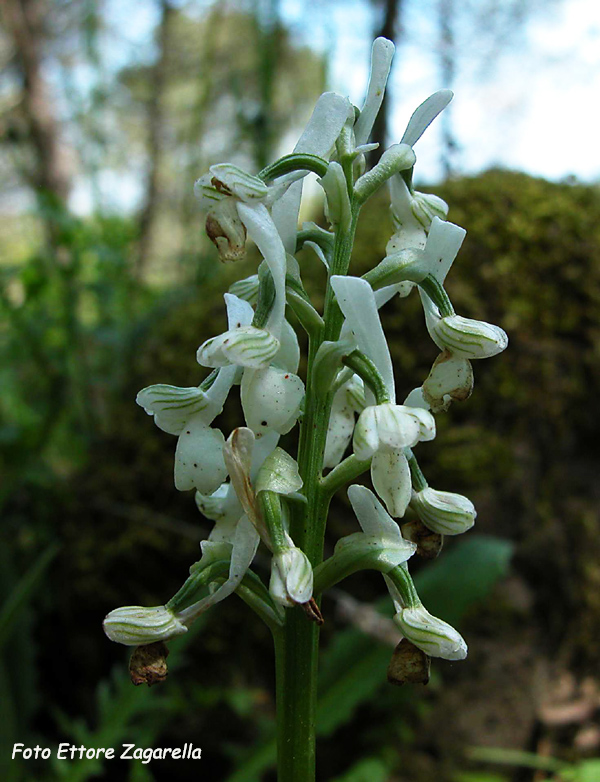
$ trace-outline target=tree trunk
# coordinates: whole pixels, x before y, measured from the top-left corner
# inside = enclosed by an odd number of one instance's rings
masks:
[[[136,263],[136,274],[141,277],[151,253],[155,224],[159,206],[160,171],[163,158],[164,96],[167,79],[168,54],[171,35],[171,24],[176,10],[168,0],[160,0],[161,16],[157,31],[158,55],[152,73],[150,88],[150,97],[147,105],[148,125],[149,130],[148,147],[149,169],[147,179],[145,201],[139,220],[139,242]]]
[[[456,71],[456,47],[452,20],[454,9],[454,0],[439,0],[440,55],[440,69],[443,87],[450,89],[454,86]],[[456,172],[456,158],[458,151],[458,147],[452,126],[451,106],[441,114],[442,149],[441,154],[441,164],[445,180],[449,178]]]
[[[71,187],[71,174],[63,145],[61,144],[59,124],[54,113],[54,103],[43,74],[42,56],[45,36],[43,22],[44,13],[49,9],[41,0],[0,0],[0,6],[5,25],[12,39],[23,82],[22,106],[28,126],[29,137],[37,160],[31,178],[40,196],[49,198],[57,205],[65,205]]]

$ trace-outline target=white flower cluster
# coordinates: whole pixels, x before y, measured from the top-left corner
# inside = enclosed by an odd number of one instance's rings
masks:
[[[467,648],[457,631],[428,613],[417,597],[405,563],[419,548],[403,536],[398,521],[410,510],[430,533],[453,536],[471,528],[477,513],[468,498],[428,487],[411,449],[436,437],[435,415],[470,395],[473,383],[471,360],[499,354],[508,343],[501,328],[457,315],[442,285],[464,239],[465,230],[445,220],[449,208],[440,198],[415,191],[412,185],[416,141],[453,97],[447,89],[434,94],[415,110],[400,142],[385,152],[377,165],[366,172],[365,153],[375,147],[367,142],[383,97],[394,46],[382,38],[374,42],[371,75],[366,101],[359,114],[344,97],[331,92],[322,95],[293,153],[254,176],[228,163],[214,165],[194,186],[206,219],[206,230],[224,262],[242,258],[248,236],[256,245],[263,259],[256,276],[237,282],[225,296],[229,328],[198,347],[197,363],[214,370],[199,387],[182,388],[161,384],[142,389],[136,400],[164,431],[177,436],[174,478],[178,490],[195,490],[199,512],[216,523],[185,586],[165,607],[116,609],[105,619],[105,631],[113,640],[130,645],[147,644],[183,633],[198,615],[233,592],[243,593],[277,623],[285,623],[285,608],[301,604],[313,618],[319,616],[312,589],[366,567],[383,572],[396,608],[396,622],[403,636],[428,655],[461,660]],[[309,400],[298,372],[300,354],[297,336],[285,315],[290,306],[319,348],[313,361],[310,394],[320,396],[325,414],[319,422],[326,432],[320,466],[332,471],[318,479],[333,484],[336,475],[352,477],[369,468],[374,492],[353,484],[347,493],[362,530],[339,541],[332,557],[313,570],[308,555],[295,545],[289,531],[290,506],[307,502],[298,464],[277,442],[295,426]],[[441,351],[424,383],[398,402],[391,356],[378,309],[394,297],[406,297],[417,286],[430,336]],[[389,184],[394,231],[381,263],[361,278],[338,272],[331,247],[351,239],[360,206],[385,183]],[[306,223],[301,234],[329,269],[328,286],[333,307],[319,315],[305,293],[295,258],[303,177],[310,171],[319,174],[331,232]],[[239,385],[245,424],[227,437],[213,425],[234,385]],[[268,591],[249,570],[261,540],[273,557]],[[342,329],[329,326],[334,306]],[[194,601],[201,588],[209,593]],[[344,458],[351,443],[353,454]]]

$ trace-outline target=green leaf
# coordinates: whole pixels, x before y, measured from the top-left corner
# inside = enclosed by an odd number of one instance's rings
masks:
[[[389,777],[389,768],[380,760],[376,758],[370,758],[361,760],[348,771],[340,777],[336,777],[332,782],[386,782]]]
[[[0,651],[9,638],[21,611],[28,603],[36,591],[41,585],[44,574],[58,550],[58,546],[54,545],[45,550],[17,583],[0,610]]]
[[[509,541],[491,536],[471,535],[456,543],[431,564],[424,568],[415,578],[415,585],[423,603],[431,613],[454,625],[458,624],[470,607],[486,599],[497,582],[506,575],[513,550],[513,544]]]

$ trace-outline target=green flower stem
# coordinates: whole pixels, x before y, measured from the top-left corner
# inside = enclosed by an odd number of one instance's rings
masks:
[[[333,251],[335,240],[334,234],[315,225],[297,231],[296,248],[296,252],[302,249],[305,243],[309,241],[318,245],[323,251],[326,257],[329,257]]]
[[[386,575],[394,585],[398,591],[406,608],[415,608],[421,606],[421,602],[411,577],[406,567],[399,565],[386,573]]]
[[[380,557],[381,551],[373,550],[366,551],[346,551],[342,553],[337,553],[323,562],[314,571],[314,591],[316,595],[323,593],[354,573],[364,570],[374,570],[386,574],[390,568],[390,563]]]
[[[377,404],[385,404],[391,401],[389,393],[384,381],[373,361],[358,349],[347,355],[342,358],[342,363],[352,369],[365,383],[373,392],[376,398]]]
[[[262,517],[266,524],[269,533],[270,541],[270,546],[273,553],[280,552],[288,547],[283,526],[282,511],[280,497],[276,492],[266,490],[258,492],[258,501]]]
[[[424,476],[412,451],[409,447],[403,450],[409,465],[411,475],[412,487],[417,493],[428,487],[428,483]]]
[[[369,469],[372,460],[360,460],[353,454],[346,458],[328,473],[321,481],[321,491],[323,495],[330,498],[340,489],[347,485]]]
[[[312,782],[315,778],[315,726],[317,695],[317,666],[319,635],[319,625],[310,621],[302,609],[298,607],[287,609],[284,632],[275,636],[277,695],[278,782]],[[298,450],[298,464],[303,483],[303,492],[308,500],[306,505],[295,503],[291,510],[290,533],[296,545],[304,550],[314,568],[322,562],[325,527],[331,495],[321,490],[321,478],[327,427],[332,399],[331,391],[325,398],[318,398],[312,387],[313,364],[320,344],[325,339],[334,341],[338,339],[343,321],[343,316],[336,302],[331,286],[328,282],[324,311],[325,328],[309,339],[305,410],[301,426]],[[329,274],[347,274],[359,209],[354,206],[350,229],[346,232],[337,231]]]
[[[264,181],[270,181],[285,174],[297,171],[311,171],[322,177],[326,174],[329,164],[329,162],[318,156],[306,153],[293,153],[282,157],[274,163],[268,166],[258,173],[258,177]]]
[[[423,290],[432,300],[438,308],[442,317],[446,317],[454,315],[455,311],[451,302],[443,286],[432,274],[429,274],[418,284]]]

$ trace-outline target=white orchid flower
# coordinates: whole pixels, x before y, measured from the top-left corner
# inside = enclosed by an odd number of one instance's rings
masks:
[[[473,504],[468,498],[456,493],[435,490],[428,486],[419,491],[413,491],[410,502],[410,506],[425,525],[434,532],[446,535],[454,535],[461,534],[471,528],[474,524],[477,513]]]
[[[175,460],[175,487],[182,491],[194,488],[208,494],[217,489],[227,475],[222,455],[224,438],[221,432],[210,425],[221,410],[234,381],[236,367],[222,368],[211,387],[205,391],[200,387],[182,388],[161,384],[148,387],[138,393],[136,401],[149,415],[153,415],[157,425],[164,431],[178,436]]]
[[[395,387],[391,357],[379,316],[376,296],[368,282],[359,278],[348,276],[333,276],[331,282],[339,305],[359,348],[372,360],[383,379],[389,395],[389,403],[374,405],[372,392],[367,392],[367,406],[360,415],[354,432],[353,445],[356,456],[360,459],[371,459],[371,476],[374,486],[392,516],[402,517],[410,500],[412,488],[408,463],[402,450],[410,443],[414,445],[421,440],[431,440],[435,435],[435,422],[432,415],[426,410],[396,404]]]
[[[414,191],[401,174],[397,174],[389,179],[391,202],[391,209],[396,229],[386,248],[386,254],[390,255],[408,248],[423,248],[433,219],[437,217],[443,219],[448,215],[448,205],[439,197]],[[400,143],[413,147],[427,128],[437,116],[451,101],[453,94],[450,90],[440,90],[429,97],[418,107],[412,115]]]

